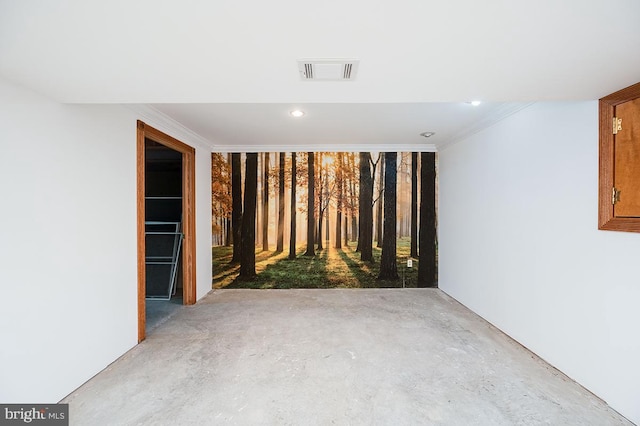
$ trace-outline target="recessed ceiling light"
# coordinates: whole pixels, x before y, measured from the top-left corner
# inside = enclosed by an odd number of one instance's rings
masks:
[[[422,136],[426,138],[428,138],[436,134],[434,133],[436,132],[432,132],[428,131],[426,132],[424,132],[420,133],[420,136]]]
[[[299,118],[305,115],[305,112],[300,110],[292,110],[294,111],[290,111],[290,113],[289,113],[292,117]]]
[[[476,106],[478,106],[483,102],[476,100],[468,102],[467,103],[475,107]]]

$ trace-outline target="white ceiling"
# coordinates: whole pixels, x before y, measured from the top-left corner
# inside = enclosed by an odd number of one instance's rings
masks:
[[[489,124],[529,102],[552,100],[591,100],[640,81],[640,0],[438,0],[324,0],[320,2],[237,0],[0,0],[0,75],[64,103],[148,103],[212,142],[216,147],[277,145],[322,146],[348,144],[425,144],[416,134],[429,129],[437,133],[428,143],[443,144]],[[299,79],[297,58],[342,58],[359,58],[360,63],[355,82],[312,82]],[[286,114],[296,106],[308,113],[296,121]],[[475,108],[463,102],[477,99],[486,103]]]
[[[155,109],[173,118],[200,135],[212,135],[214,140],[225,141],[216,148],[222,151],[259,151],[262,146],[270,146],[275,151],[289,151],[289,147],[294,146],[313,151],[327,150],[327,146],[333,146],[332,150],[361,150],[368,146],[374,151],[385,151],[385,146],[394,145],[400,151],[433,150],[433,146],[455,141],[468,134],[478,130],[527,105],[519,103],[487,103],[477,107],[465,103],[393,103],[389,104],[333,103],[298,104],[152,104]],[[305,117],[294,119],[288,114],[294,106],[306,112]],[[426,131],[436,132],[433,136],[426,139],[419,134]]]

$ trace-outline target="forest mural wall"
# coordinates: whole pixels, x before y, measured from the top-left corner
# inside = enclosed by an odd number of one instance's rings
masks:
[[[275,288],[391,287],[437,287],[436,196],[436,153],[308,152],[278,153],[263,152],[259,153],[212,153],[212,215],[214,287]]]

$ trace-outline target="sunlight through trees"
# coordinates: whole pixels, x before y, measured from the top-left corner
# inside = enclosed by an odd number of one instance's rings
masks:
[[[405,270],[407,258],[418,260],[420,280],[415,281],[422,286],[434,286],[437,278],[435,228],[435,153],[308,152],[296,153],[212,153],[212,231],[214,247],[231,245],[229,263],[240,262],[239,274],[245,279],[256,277],[256,253],[265,252],[269,257],[283,252],[285,241],[289,241],[289,251],[282,254],[292,261],[299,261],[298,254],[314,257],[327,250],[345,250],[357,242],[348,252],[357,253],[361,262],[378,264],[375,269],[381,280],[392,281],[399,279],[399,269]],[[407,242],[407,253],[400,255],[397,246],[400,239]]]

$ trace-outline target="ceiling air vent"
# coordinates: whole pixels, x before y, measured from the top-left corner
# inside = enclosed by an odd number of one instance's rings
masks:
[[[309,81],[349,81],[354,80],[358,69],[359,60],[355,59],[302,59],[298,61],[298,68],[302,80]]]

